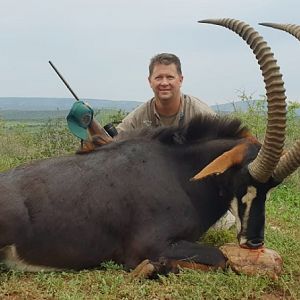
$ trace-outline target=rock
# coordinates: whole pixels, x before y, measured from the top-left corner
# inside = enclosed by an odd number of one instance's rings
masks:
[[[282,259],[279,254],[275,251],[270,249],[265,248],[255,249],[250,249],[242,248],[236,244],[226,244],[222,246],[221,245],[220,249],[228,260],[228,263],[232,270],[237,273],[241,273],[249,275],[266,275],[276,280],[281,273],[283,264]]]

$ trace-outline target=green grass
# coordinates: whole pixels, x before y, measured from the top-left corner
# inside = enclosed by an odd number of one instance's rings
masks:
[[[300,175],[299,170],[272,193],[266,205],[266,246],[279,252],[284,262],[283,273],[276,281],[264,276],[256,276],[238,275],[230,271],[203,272],[188,270],[183,270],[177,275],[162,276],[157,280],[134,280],[120,267],[111,262],[100,265],[98,269],[75,272],[28,273],[8,270],[2,265],[0,271],[0,299],[300,299]],[[32,160],[73,153],[79,145],[79,140],[75,138],[69,133],[64,120],[52,120],[29,128],[24,124],[15,124],[7,122],[0,124],[0,172]],[[211,230],[203,237],[202,241],[218,246],[228,242],[235,242],[235,228],[227,231],[217,231]],[[264,131],[264,116],[240,115],[250,127],[255,126],[258,137]],[[298,121],[292,118],[290,123],[292,138],[289,134],[288,144],[296,138],[300,138]],[[102,124],[114,120],[109,115]]]

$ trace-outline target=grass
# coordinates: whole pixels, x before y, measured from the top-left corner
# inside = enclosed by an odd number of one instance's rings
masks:
[[[77,272],[68,272],[30,273],[8,270],[3,266],[0,267],[0,299],[129,299],[300,299],[300,188],[299,183],[300,175],[299,170],[272,193],[266,205],[266,246],[280,253],[284,262],[283,273],[276,281],[264,276],[256,276],[238,275],[230,271],[203,272],[188,270],[183,270],[177,275],[162,276],[157,280],[139,280],[133,279],[121,267],[111,262],[104,263],[96,269]],[[71,135],[66,127],[65,122],[60,120],[53,120],[39,125],[30,131],[26,125],[0,124],[0,172],[32,160],[73,153],[79,145],[79,141]],[[224,231],[217,231],[211,230],[203,237],[202,241],[218,246],[228,242],[236,242],[235,229]],[[262,115],[251,118],[251,115],[244,116],[239,113],[239,117],[245,117],[245,123],[249,122],[251,128],[255,126],[258,137],[264,129],[263,125],[265,121]],[[288,139],[289,144],[296,138],[300,138],[298,121],[292,118],[290,125],[293,136]],[[105,123],[111,120],[108,116]]]

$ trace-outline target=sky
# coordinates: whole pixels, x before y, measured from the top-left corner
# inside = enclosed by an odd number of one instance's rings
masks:
[[[271,22],[300,24],[300,0],[254,0],[250,1],[224,0],[134,0],[130,1],[122,0],[0,0],[0,97],[70,97],[71,95],[47,62],[51,60],[81,99],[98,99],[147,101],[153,95],[148,83],[148,65],[151,57],[158,53],[165,52],[173,53],[180,57],[184,77],[182,92],[198,97],[210,105],[236,101],[242,92],[256,99],[265,94],[261,72],[251,49],[238,35],[227,29],[219,26],[197,23],[198,20],[213,18],[232,18],[241,20],[253,26],[266,40],[274,53],[283,74],[288,100],[300,102],[299,72],[300,62],[300,45],[298,40],[287,33],[258,25],[259,22]]]

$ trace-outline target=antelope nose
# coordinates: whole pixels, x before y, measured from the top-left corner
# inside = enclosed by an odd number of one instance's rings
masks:
[[[264,244],[264,240],[259,238],[255,238],[257,239],[252,239],[247,241],[246,243],[247,247],[254,249],[256,249],[262,247]]]

